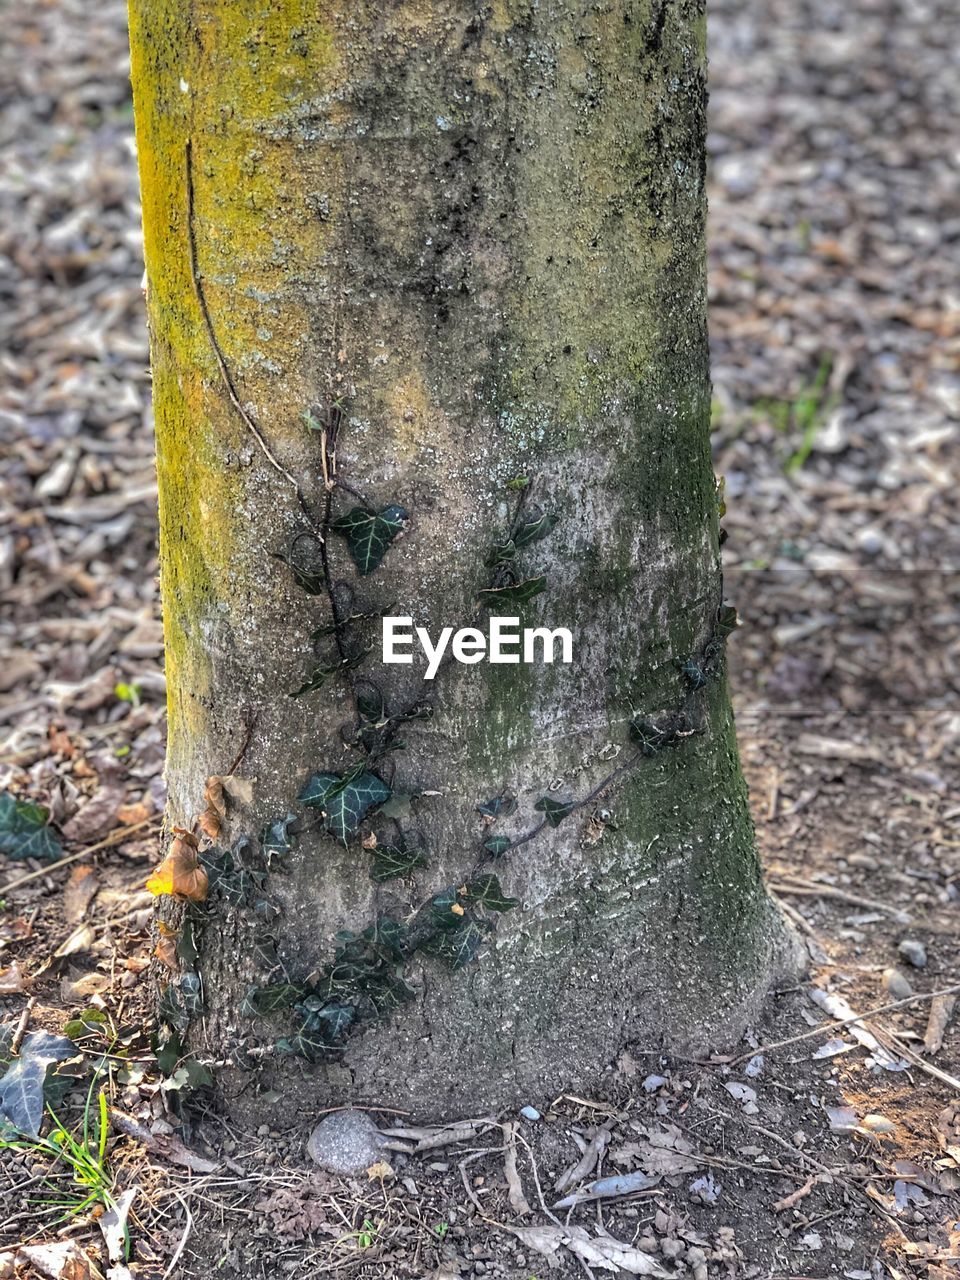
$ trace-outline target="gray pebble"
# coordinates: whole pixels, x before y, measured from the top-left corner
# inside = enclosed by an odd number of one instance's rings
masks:
[[[540,1113],[533,1106],[524,1106],[519,1113],[522,1117],[530,1121],[538,1121],[541,1117]]]
[[[895,1000],[904,999],[913,994],[913,989],[907,978],[897,968],[889,968],[884,970],[882,980],[884,988]]]
[[[332,1113],[325,1117],[312,1132],[307,1145],[307,1153],[314,1162],[331,1172],[345,1174],[363,1172],[379,1159],[384,1140],[377,1127],[367,1113],[353,1110]]]
[[[915,968],[924,968],[927,962],[927,955],[924,945],[918,940],[906,938],[901,941],[898,947],[898,954]]]

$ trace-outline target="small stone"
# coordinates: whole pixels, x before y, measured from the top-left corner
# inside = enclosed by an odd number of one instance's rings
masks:
[[[872,1113],[865,1116],[862,1121],[860,1126],[862,1130],[873,1133],[882,1134],[893,1132],[896,1126],[886,1117],[877,1113]]]
[[[307,1145],[307,1153],[314,1162],[331,1172],[342,1174],[353,1174],[363,1172],[378,1161],[384,1140],[368,1113],[352,1110],[332,1113],[324,1118],[312,1132]]]
[[[668,1083],[667,1078],[661,1075],[651,1074],[646,1077],[643,1082],[643,1087],[646,1092],[651,1093],[656,1091]]]
[[[522,1117],[532,1122],[540,1121],[541,1117],[540,1111],[531,1106],[524,1106],[519,1113]]]
[[[913,989],[908,979],[897,968],[889,968],[884,970],[882,980],[884,988],[895,1000],[904,999],[913,994]]]
[[[919,969],[924,968],[927,962],[927,954],[924,946],[919,940],[904,938],[898,946],[898,954],[912,966]]]

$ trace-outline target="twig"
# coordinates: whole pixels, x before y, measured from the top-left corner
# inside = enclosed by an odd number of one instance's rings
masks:
[[[871,1028],[875,1036],[881,1043],[888,1042],[885,1046],[908,1060],[919,1070],[944,1083],[956,1090],[960,1091],[960,1079],[950,1075],[925,1060],[907,1046],[893,1033],[883,1028],[875,1026]]]
[[[250,744],[252,738],[252,734],[257,722],[257,715],[255,713],[246,718],[246,727],[244,739],[233,761],[227,771],[227,776],[232,776],[242,761]]]
[[[731,1059],[727,1060],[726,1065],[735,1065],[758,1055],[762,1054],[822,1035],[839,1027],[863,1021],[867,1019],[917,1003],[931,1000],[939,996],[952,995],[960,992],[960,983],[951,987],[928,993],[918,993],[859,1014],[840,1019],[834,1019],[829,1023],[785,1039],[764,1045]]]
[[[18,1022],[10,1047],[10,1053],[13,1058],[18,1054],[27,1029],[36,1000],[35,996],[29,997]]]
[[[102,849],[123,843],[127,836],[145,827],[155,825],[158,831],[161,825],[158,819],[149,818],[122,828],[117,828],[102,840],[94,844],[20,877],[0,888],[0,897],[5,896],[13,890],[35,880],[43,877],[64,866],[69,865]]]
[[[186,1215],[186,1224],[184,1232],[177,1246],[163,1275],[161,1280],[169,1280],[183,1252],[192,1229],[193,1217],[187,1203],[175,1188],[171,1188],[172,1193],[182,1206]]]
[[[300,485],[294,476],[282,466],[271,450],[260,429],[242,403],[216,335],[199,272],[194,222],[194,191],[192,141],[188,140],[185,145],[187,214],[187,234],[191,280],[222,381],[231,404],[269,463],[293,488],[302,512],[318,537],[322,536],[316,526]]]
[[[780,893],[797,896],[811,896],[834,899],[865,908],[881,911],[896,918],[904,923],[909,922],[909,914],[901,909],[875,899],[864,897],[827,885],[820,885],[813,882],[790,878],[786,880],[770,880],[770,887]]]

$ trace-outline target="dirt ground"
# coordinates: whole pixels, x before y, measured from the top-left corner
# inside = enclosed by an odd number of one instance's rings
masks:
[[[0,788],[50,806],[71,861],[55,868],[0,857],[0,1021],[17,1030],[79,1028],[87,1055],[109,1064],[112,1117],[107,1159],[119,1193],[133,1189],[130,1260],[111,1264],[101,1223],[43,1203],[50,1162],[38,1151],[0,1150],[0,1274],[134,1277],[304,1275],[531,1280],[587,1274],[949,1280],[960,1273],[960,1017],[950,1017],[960,978],[960,511],[960,337],[958,148],[960,11],[946,0],[716,0],[711,9],[711,286],[716,471],[726,477],[727,589],[745,624],[730,645],[741,746],[770,885],[808,943],[810,979],[770,1000],[763,1021],[732,1052],[702,1063],[662,1058],[654,1046],[632,1045],[582,1097],[530,1100],[534,1113],[481,1118],[463,1130],[408,1132],[359,1180],[319,1173],[303,1153],[313,1116],[294,1132],[235,1133],[216,1116],[206,1091],[160,1075],[152,1050],[149,973],[156,940],[145,876],[155,859],[163,799],[163,672],[156,594],[155,502],[141,259],[123,4],[52,0],[6,11],[0,55],[0,449]],[[82,1089],[62,1104],[72,1124],[84,1110]],[[835,1020],[895,1003],[899,1006],[852,1025]],[[404,1116],[377,1114],[380,1129],[404,1129]]]

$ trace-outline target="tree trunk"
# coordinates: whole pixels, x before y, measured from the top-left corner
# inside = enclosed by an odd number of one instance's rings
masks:
[[[169,714],[169,821],[189,829],[205,807],[207,898],[189,905],[162,1011],[194,1053],[241,1064],[224,1082],[251,1101],[250,1070],[292,1108],[362,1099],[438,1113],[542,1097],[596,1077],[628,1041],[649,1049],[730,1043],[754,1015],[771,979],[794,963],[792,944],[763,887],[738,760],[724,670],[717,497],[709,450],[710,393],[705,305],[705,14],[698,0],[492,0],[481,7],[449,0],[331,5],[325,0],[132,0],[131,37],[153,355]],[[410,617],[432,635],[496,615],[573,633],[573,663],[466,664],[447,660],[429,683],[424,666],[381,662],[380,614]],[[253,787],[206,788],[241,756],[233,771]],[[174,870],[190,869],[193,844],[180,839]],[[166,920],[179,924],[183,906],[164,899]],[[499,815],[476,808],[502,795]]]

